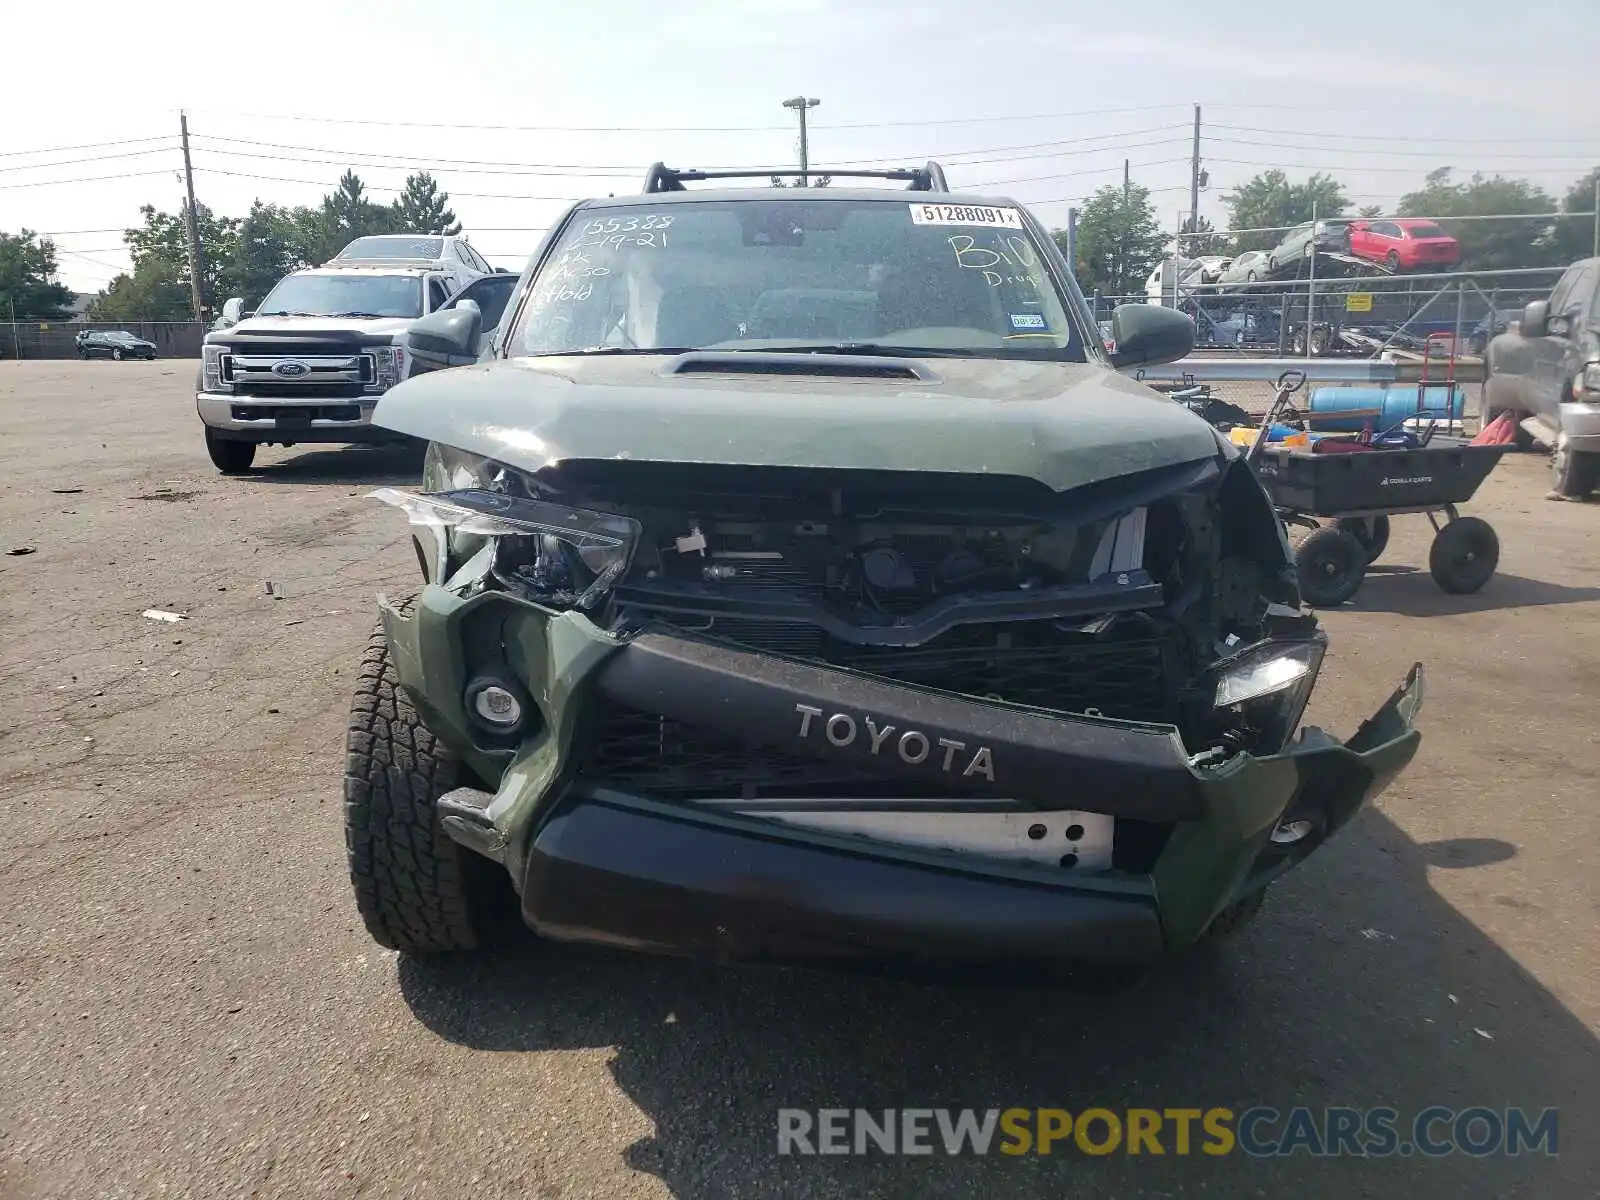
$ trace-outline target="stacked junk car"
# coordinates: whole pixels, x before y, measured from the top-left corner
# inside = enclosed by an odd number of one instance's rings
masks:
[[[744,187],[735,173],[651,168],[643,193],[578,203],[546,235],[493,329],[470,302],[413,323],[407,352],[428,366],[377,399],[374,426],[429,445],[421,487],[375,493],[409,522],[422,577],[414,597],[384,599],[353,702],[346,780],[348,858],[361,917],[381,944],[415,954],[472,949],[514,908],[538,935],[656,952],[821,963],[856,959],[1147,961],[1218,940],[1252,917],[1274,880],[1318,850],[1413,759],[1424,679],[1419,665],[1347,740],[1301,724],[1328,642],[1302,598],[1285,526],[1242,448],[1190,410],[1121,372],[1186,356],[1196,337],[1187,316],[1149,304],[1118,307],[1106,340],[1048,233],[1014,201],[950,193],[937,163],[902,171],[836,172],[828,189]]]

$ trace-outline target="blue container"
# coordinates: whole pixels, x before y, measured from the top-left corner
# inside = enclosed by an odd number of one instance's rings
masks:
[[[1369,421],[1377,432],[1398,426],[1407,419],[1422,416],[1443,420],[1460,421],[1464,415],[1466,392],[1458,385],[1430,384],[1420,390],[1415,382],[1376,386],[1323,386],[1310,389],[1308,405],[1311,416],[1310,428],[1320,432],[1360,432]],[[1345,412],[1368,413],[1346,417],[1338,415]]]

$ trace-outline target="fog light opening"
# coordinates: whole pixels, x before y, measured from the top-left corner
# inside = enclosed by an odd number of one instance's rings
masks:
[[[468,686],[464,698],[465,706],[472,719],[483,728],[501,734],[513,732],[522,725],[527,711],[527,706],[517,686],[509,681],[490,677],[475,680]]]
[[[1269,840],[1276,845],[1285,846],[1297,845],[1303,842],[1315,832],[1316,826],[1314,822],[1308,819],[1283,820],[1273,829]]]

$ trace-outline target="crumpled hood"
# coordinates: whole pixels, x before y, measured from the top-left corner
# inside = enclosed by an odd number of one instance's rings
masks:
[[[1028,478],[1060,491],[1137,472],[1210,458],[1219,452],[1213,430],[1187,410],[1112,370],[1093,365],[934,358],[922,362],[934,378],[924,381],[776,374],[666,374],[670,356],[604,356],[506,360],[415,376],[382,397],[372,420],[382,427],[534,471],[568,460],[623,459],[664,462],[983,474]]]
[[[207,335],[207,340],[224,340],[240,334],[257,337],[277,335],[351,333],[367,336],[390,334],[400,338],[414,322],[415,318],[374,318],[368,319],[323,317],[258,317],[246,319],[226,329],[215,331]]]

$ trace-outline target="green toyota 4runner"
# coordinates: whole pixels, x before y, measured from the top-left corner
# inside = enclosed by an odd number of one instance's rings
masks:
[[[1209,425],[1115,369],[1182,357],[1194,344],[1188,318],[1155,305],[1118,308],[1109,352],[1050,235],[1014,201],[951,194],[932,163],[857,187],[773,190],[683,186],[720,175],[653,168],[643,194],[579,203],[553,227],[490,333],[470,305],[422,319],[409,335],[412,354],[439,367],[384,394],[374,422],[430,444],[421,490],[378,493],[409,518],[424,579],[415,598],[384,602],[354,700],[345,782],[349,862],[360,914],[379,943],[415,954],[473,948],[510,904],[541,935],[663,952],[810,961],[859,958],[1146,960],[1226,932],[1252,915],[1271,880],[1315,851],[1406,766],[1417,749],[1420,669],[1345,743],[1299,723],[1324,657],[1325,637],[1301,607],[1284,531],[1249,466]]]

